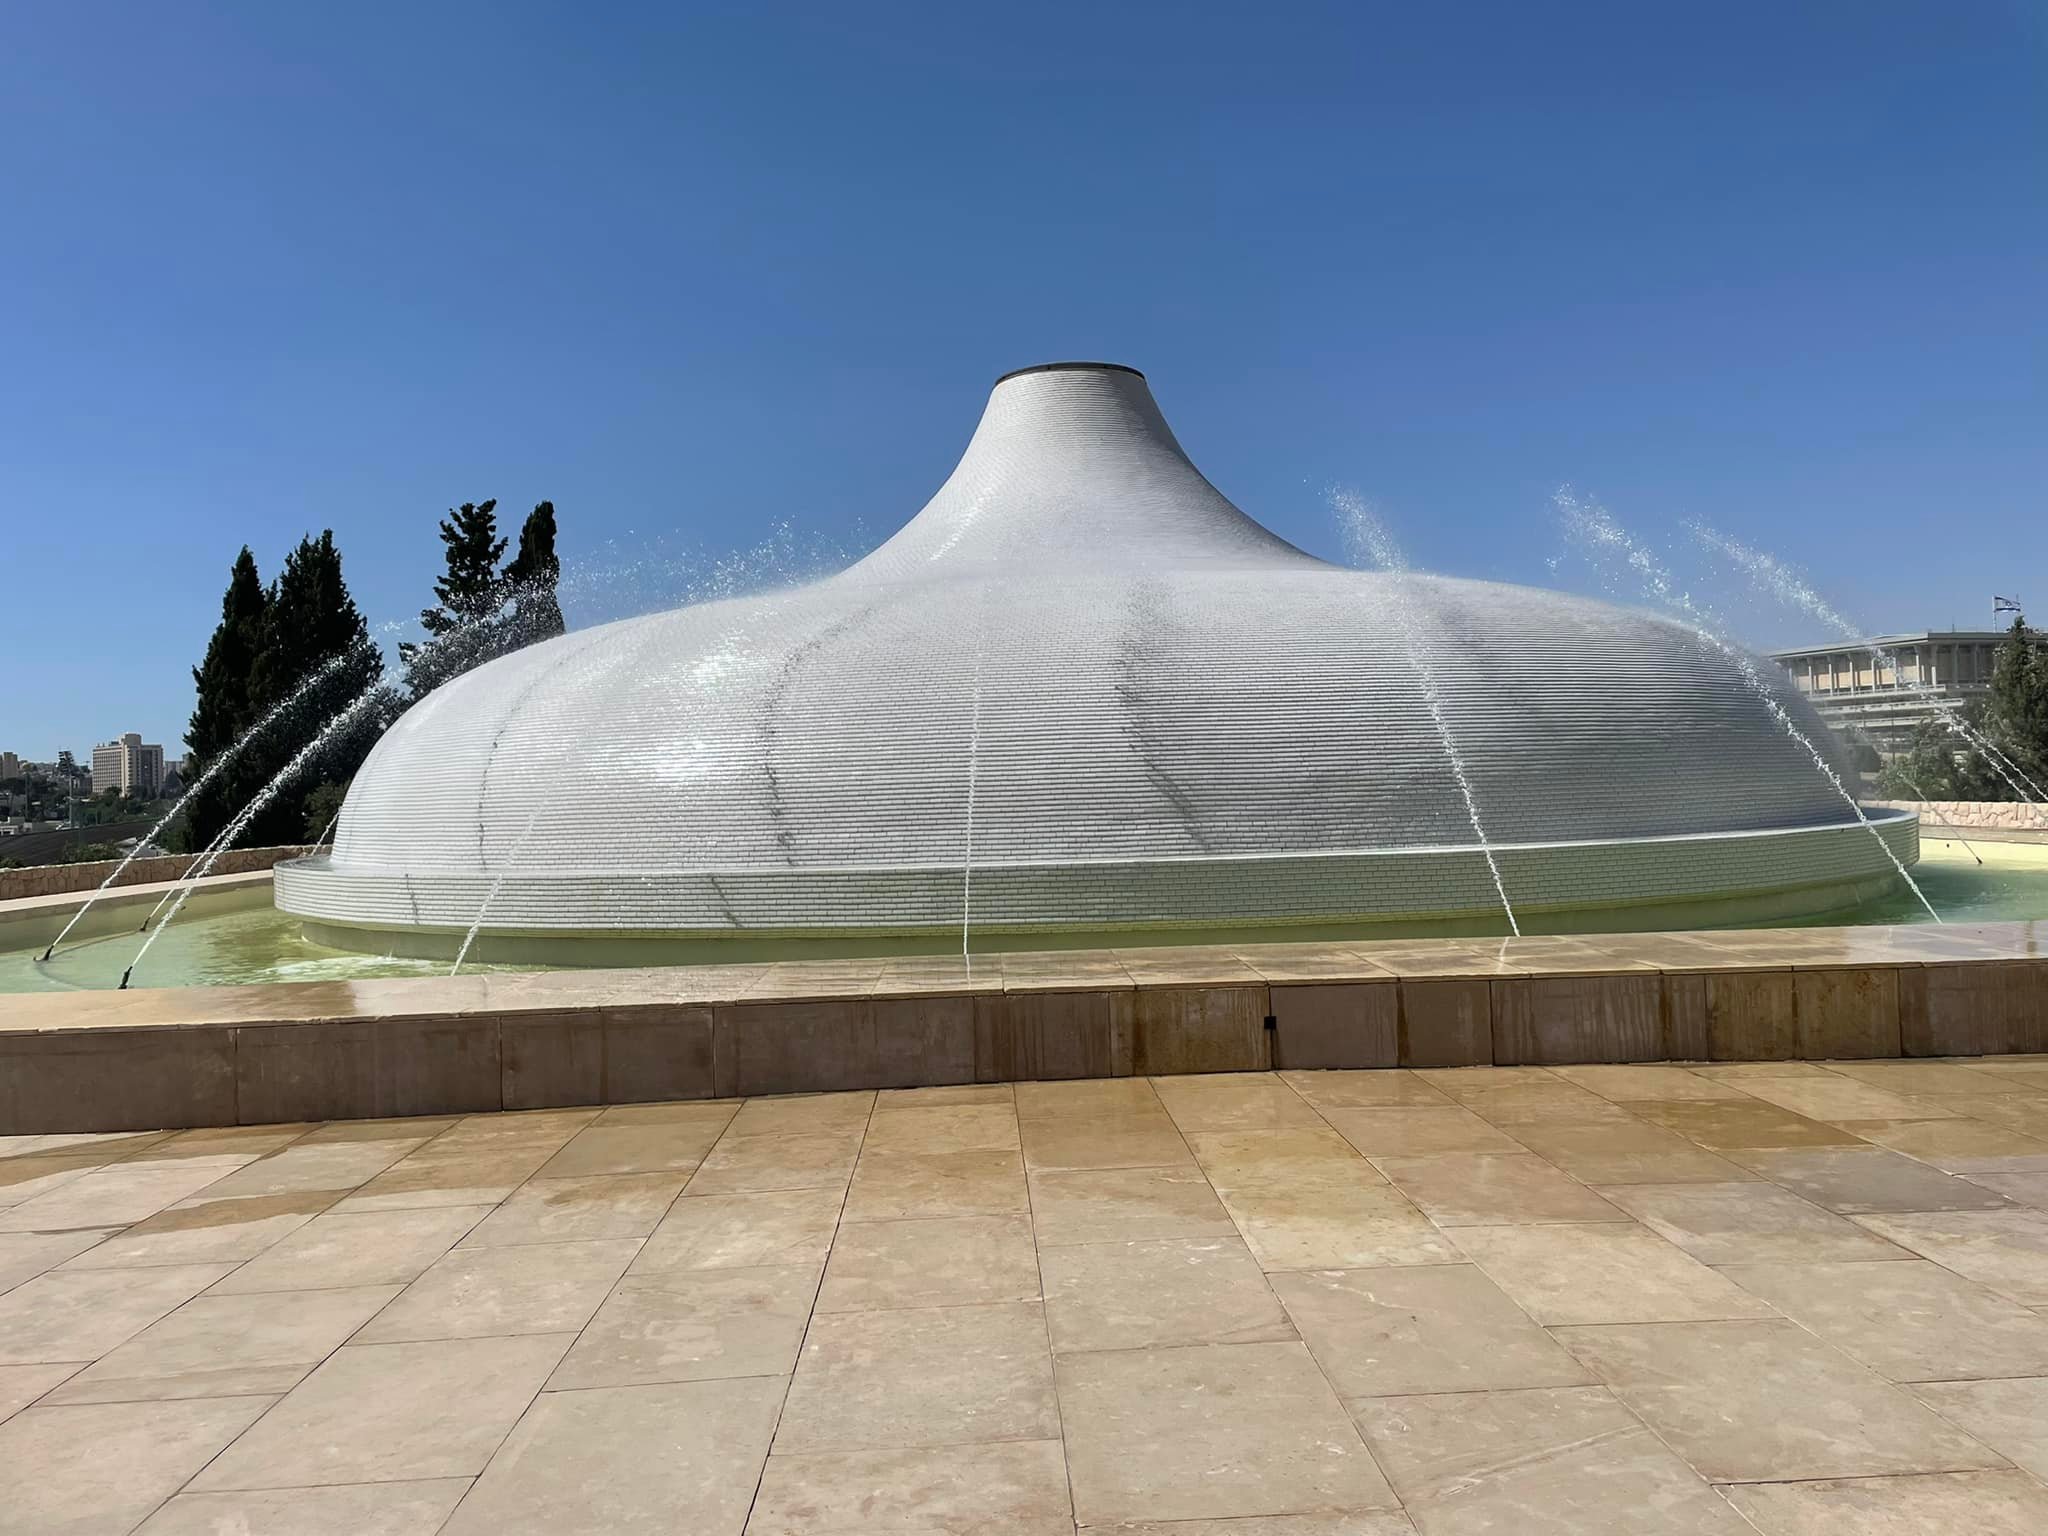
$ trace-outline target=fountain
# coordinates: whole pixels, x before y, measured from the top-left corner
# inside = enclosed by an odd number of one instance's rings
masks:
[[[1843,639],[1867,649],[1878,666],[1878,676],[1888,667],[1896,685],[1915,694],[1935,710],[1947,729],[1980,751],[2020,801],[2030,805],[2037,820],[2045,820],[2039,804],[2045,792],[1984,734],[1974,729],[1945,699],[1916,680],[1909,681],[1895,655],[1884,645],[1864,637],[1863,633],[1794,572],[1768,554],[1756,550],[1696,520],[1686,525],[1695,540],[1749,578],[1754,588],[1820,621]]]
[[[1738,649],[1703,646],[1694,626],[1538,589],[1333,565],[1298,550],[1235,508],[1190,463],[1138,373],[1112,364],[1056,364],[1004,376],[956,470],[923,512],[842,573],[765,595],[733,595],[581,631],[492,660],[433,692],[387,731],[354,780],[328,850],[278,866],[275,899],[318,944],[373,953],[572,963],[1031,947],[1436,932],[1550,931],[1762,920],[1838,911],[1909,882],[1919,822],[1908,812],[1866,816],[1815,768],[1827,735],[1802,700],[1758,676]]]
[[[1355,559],[1362,557],[1395,579],[1392,604],[1410,664],[1415,670],[1433,726],[1441,739],[1443,749],[1513,936],[1521,932],[1484,827],[1463,758],[1442,711],[1441,697],[1428,660],[1423,653],[1406,579],[1410,571],[1384,521],[1353,491],[1338,488],[1327,497],[1340,518]]]
[[[48,962],[55,950],[108,889],[112,888],[144,849],[152,846],[192,797],[202,791],[237,758],[242,749],[295,707],[305,696],[332,676],[359,651],[351,647],[322,663],[227,747],[205,769],[96,888],[42,954],[41,961]],[[202,860],[222,846],[217,838],[201,855]]]
[[[1562,516],[1567,534],[1592,546],[1617,550],[1640,578],[1645,596],[1686,616],[1702,643],[1720,652],[1736,665],[1745,684],[1756,695],[1789,738],[1808,753],[1816,770],[1843,800],[1895,866],[1899,876],[1935,923],[1942,920],[1898,855],[1872,821],[1808,731],[1802,730],[1752,659],[1742,649],[1716,632],[1709,614],[1675,583],[1670,573],[1600,505],[1580,501],[1562,487],[1552,498]]]

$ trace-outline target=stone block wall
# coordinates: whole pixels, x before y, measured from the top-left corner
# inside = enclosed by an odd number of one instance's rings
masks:
[[[118,867],[118,860],[0,870],[0,901],[94,890]],[[297,857],[308,851],[303,845],[230,850],[217,859],[208,874],[228,875],[268,869],[284,859]],[[198,856],[189,854],[142,858],[133,861],[114,884],[120,887],[181,879]]]

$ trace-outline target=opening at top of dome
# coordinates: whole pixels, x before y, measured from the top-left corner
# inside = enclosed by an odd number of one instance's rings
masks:
[[[1130,366],[1118,363],[1097,361],[1055,361],[1011,370],[999,376],[995,383],[999,385],[1006,381],[1026,375],[1049,372],[1076,371],[1121,372],[1133,375],[1142,380],[1146,377],[1143,372]]]

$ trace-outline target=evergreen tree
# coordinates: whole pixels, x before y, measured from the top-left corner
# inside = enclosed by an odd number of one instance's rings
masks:
[[[252,686],[254,669],[265,642],[268,602],[252,552],[244,545],[234,563],[222,606],[222,617],[210,639],[201,665],[193,670],[197,701],[186,732],[195,778],[242,735],[255,718]],[[234,813],[227,799],[228,785],[217,780],[189,798],[182,818],[182,839],[191,847],[203,846]]]
[[[396,701],[377,691],[384,663],[348,590],[331,530],[305,539],[290,553],[264,598],[260,640],[243,689],[245,720],[252,722],[289,697],[295,702],[260,734],[246,743],[207,791],[189,804],[184,843],[191,850],[204,846],[339,715],[368,693],[378,696],[304,764],[236,838],[238,847],[300,842],[308,799],[324,780],[348,780],[395,714]],[[302,694],[296,692],[318,669],[339,656],[343,662]]]
[[[488,659],[494,652],[494,621],[504,602],[504,584],[497,567],[508,542],[496,533],[495,498],[476,503],[464,503],[438,524],[444,548],[445,570],[433,587],[438,604],[421,612],[421,623],[431,640],[427,644],[401,644],[400,655],[407,668],[407,687],[414,702],[454,676]]]
[[[243,733],[253,717],[251,690],[252,671],[264,641],[267,599],[252,552],[245,544],[234,563],[222,607],[222,617],[210,639],[201,665],[192,671],[198,697],[185,735],[199,771]]]
[[[464,504],[439,523],[446,568],[434,585],[438,606],[422,611],[421,622],[431,639],[399,647],[407,670],[407,690],[413,702],[459,675],[525,645],[566,632],[557,594],[560,566],[555,549],[556,519],[552,501],[539,501],[521,526],[517,553],[500,572],[496,564],[509,542],[496,533],[495,500]]]
[[[2039,783],[2048,772],[2048,643],[2026,627],[2023,616],[2016,616],[2006,641],[1999,648],[1985,710],[1985,728],[1991,740],[2027,775]]]
[[[512,605],[512,649],[559,635],[566,631],[557,592],[561,564],[555,552],[556,523],[554,507],[550,499],[538,502],[521,527],[517,551],[504,570]]]

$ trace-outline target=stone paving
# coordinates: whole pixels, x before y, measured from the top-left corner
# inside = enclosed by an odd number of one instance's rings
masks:
[[[2033,1536],[2048,1516],[2048,1057],[1948,1061],[1317,1072],[1051,1082],[150,1134],[18,1137],[0,1143],[0,1531],[265,1536],[600,1532],[1072,1534],[1077,1527],[1190,1536],[1381,1536],[1480,1533]]]

